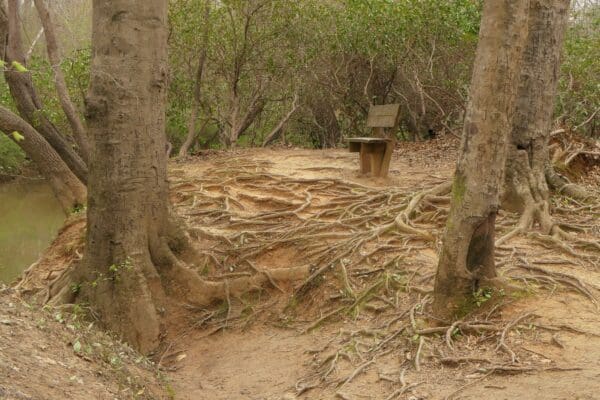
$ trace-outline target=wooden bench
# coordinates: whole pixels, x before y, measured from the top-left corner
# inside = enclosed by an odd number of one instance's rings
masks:
[[[360,152],[360,170],[362,174],[370,174],[375,177],[386,177],[389,171],[389,167],[395,143],[393,138],[386,137],[385,129],[390,127],[393,133],[398,125],[398,121],[400,104],[389,104],[387,105],[370,106],[367,122],[367,127],[371,128],[376,137],[361,137],[348,139],[349,152]]]

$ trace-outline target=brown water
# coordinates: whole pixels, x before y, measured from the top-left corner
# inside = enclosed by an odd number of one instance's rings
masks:
[[[38,259],[42,252],[50,243],[65,220],[65,215],[46,182],[38,180],[21,180],[0,184],[0,281],[8,283],[15,279],[21,272]]]

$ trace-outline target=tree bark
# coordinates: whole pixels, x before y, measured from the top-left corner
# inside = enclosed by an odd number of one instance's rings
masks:
[[[202,80],[206,59],[209,36],[210,31],[209,27],[210,9],[210,1],[206,1],[204,13],[204,23],[202,35],[202,47],[199,55],[198,62],[194,84],[193,97],[193,102],[188,127],[188,131],[186,139],[180,148],[178,154],[179,157],[185,157],[188,153],[191,146],[197,136],[196,128],[201,100],[201,88]]]
[[[546,176],[547,170],[552,168],[549,159],[548,145],[560,69],[560,58],[568,17],[569,0],[531,0],[529,14],[529,34],[523,57],[515,114],[513,118],[506,167],[506,176],[502,200],[503,209],[520,213],[521,217],[516,229],[508,235],[512,235],[531,229],[537,222],[543,234],[551,234],[556,227],[550,214],[549,191]],[[498,241],[507,240],[510,236],[506,236]]]
[[[88,161],[88,156],[90,152],[88,140],[86,136],[86,131],[82,122],[70,97],[67,86],[61,67],[61,61],[58,44],[51,16],[44,0],[33,0],[42,24],[46,42],[47,53],[53,70],[55,85],[60,103],[70,125],[75,142],[84,161]]]
[[[4,107],[0,106],[0,129],[21,147],[21,148],[34,163],[42,175],[47,180],[65,212],[69,213],[76,207],[85,204],[86,200],[86,188],[72,172],[56,152],[38,132],[25,121]],[[18,139],[13,135],[13,131],[19,134],[23,137]]]
[[[124,339],[145,352],[157,346],[160,327],[155,302],[161,302],[163,296],[160,278],[155,266],[168,264],[169,218],[168,191],[166,169],[165,105],[167,81],[166,23],[167,5],[166,0],[145,0],[143,6],[133,0],[94,0],[92,37],[93,57],[89,90],[86,99],[86,117],[93,150],[90,159],[89,199],[88,203],[86,251],[82,264],[80,280],[89,284],[83,288],[81,295],[88,298],[108,328],[122,334]]]
[[[508,136],[517,88],[521,56],[527,32],[528,1],[514,0],[486,0],[484,7],[466,117],[464,125],[461,148],[453,183],[451,206],[443,241],[435,283],[433,308],[434,314],[441,318],[450,318],[467,311],[474,293],[490,285],[496,276],[494,257],[494,234],[495,220],[499,204],[499,194],[504,178]]]
[[[53,124],[44,114],[43,106],[35,91],[30,71],[20,72],[13,68],[9,68],[4,71],[6,81],[21,117],[37,130],[55,150],[83,184],[87,183],[87,166],[80,156],[75,152]],[[4,6],[4,2],[0,0],[0,45],[3,47],[0,52],[9,67],[14,61],[26,66],[24,53],[22,48],[21,27],[18,11],[18,0],[8,0],[8,10]]]
[[[205,305],[225,294],[224,283],[203,282],[195,272],[181,265],[174,253],[188,247],[187,236],[169,213],[165,124],[165,108],[167,85],[167,0],[145,0],[142,6],[134,0],[94,0],[92,37],[93,55],[90,84],[86,102],[86,117],[93,150],[90,156],[90,172],[87,217],[86,250],[81,263],[51,284],[49,291],[50,303],[56,304],[80,301],[90,304],[107,328],[121,335],[123,339],[145,354],[158,345],[162,328],[160,311],[166,308],[165,286],[169,286],[169,294],[176,294],[192,304]]]

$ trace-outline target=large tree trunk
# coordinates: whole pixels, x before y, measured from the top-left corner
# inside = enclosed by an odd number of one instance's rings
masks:
[[[38,131],[55,150],[74,173],[83,183],[87,183],[87,168],[85,163],[79,155],[75,152],[53,124],[44,114],[43,106],[35,91],[30,71],[21,72],[12,67],[5,71],[5,78],[20,115],[26,121]],[[18,9],[18,0],[8,0],[8,12],[4,7],[4,2],[0,0],[0,44],[3,48],[0,52],[7,65],[11,65],[15,61],[25,66],[25,56],[22,48],[21,27]]]
[[[125,339],[143,351],[147,351],[157,346],[160,329],[155,303],[162,301],[163,294],[159,275],[154,265],[169,265],[170,230],[167,177],[166,173],[165,100],[167,80],[166,22],[167,0],[146,0],[142,3],[131,0],[93,0],[93,58],[89,91],[86,100],[86,113],[89,135],[93,142],[90,160],[90,169],[86,251],[78,276],[82,286],[81,295],[88,299],[108,328],[122,334]]]
[[[546,171],[552,168],[549,160],[548,145],[559,75],[561,50],[564,39],[568,16],[569,0],[531,0],[529,14],[529,34],[523,57],[515,114],[513,118],[506,167],[506,176],[502,202],[503,209],[521,213],[521,218],[516,229],[503,238],[499,242],[506,240],[512,235],[531,229],[537,222],[543,234],[551,234],[555,227],[549,211],[549,191],[546,178]]]
[[[34,0],[35,5],[42,24],[46,42],[47,51],[54,75],[55,85],[60,103],[69,123],[80,154],[85,161],[87,161],[90,150],[85,128],[70,97],[67,86],[61,67],[61,61],[58,44],[51,16],[44,0]]]
[[[72,211],[75,207],[85,204],[86,200],[86,188],[72,172],[56,152],[38,132],[25,121],[4,107],[0,106],[0,130],[12,138],[35,164],[41,174],[45,177],[63,208],[67,213]],[[17,136],[12,132],[18,132]],[[18,135],[22,135],[21,139]]]
[[[528,1],[514,0],[487,0],[484,4],[483,14],[470,92],[470,98],[466,115],[460,154],[453,182],[451,206],[439,260],[435,284],[433,312],[441,318],[453,317],[465,310],[474,292],[489,285],[496,276],[494,257],[494,234],[495,220],[499,204],[499,192],[503,182],[508,136],[517,88],[521,55],[527,32]]]
[[[89,92],[85,102],[89,136],[93,142],[90,163],[86,248],[83,261],[52,283],[49,289],[49,297],[52,304],[80,301],[90,304],[107,328],[119,334],[128,342],[144,353],[158,346],[161,330],[161,310],[166,310],[167,300],[164,287],[169,287],[169,295],[179,295],[187,302],[199,305],[206,305],[229,294],[234,295],[254,284],[250,279],[226,282],[203,282],[197,274],[180,263],[174,253],[188,246],[187,238],[171,217],[169,208],[165,144],[165,107],[167,83],[167,0],[93,0],[93,57]]]

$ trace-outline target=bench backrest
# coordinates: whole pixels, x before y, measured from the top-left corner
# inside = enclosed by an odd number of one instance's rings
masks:
[[[399,112],[400,108],[400,104],[388,104],[386,105],[372,105],[369,110],[367,121],[367,128],[395,128],[398,123]]]

